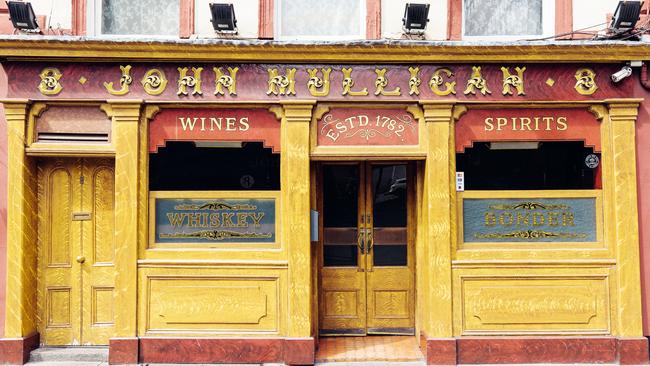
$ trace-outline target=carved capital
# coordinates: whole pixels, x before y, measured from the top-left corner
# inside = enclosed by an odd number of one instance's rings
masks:
[[[422,105],[424,112],[424,118],[425,122],[430,123],[436,122],[445,123],[453,123],[455,101],[421,101],[420,104]]]
[[[108,100],[107,103],[101,105],[100,108],[103,111],[116,122],[137,122],[139,118],[142,105],[142,100]]]
[[[637,118],[638,114],[638,108],[642,99],[609,99],[604,101],[608,107],[610,120],[614,122],[619,121],[624,121],[635,122]]]
[[[19,120],[25,122],[27,113],[27,108],[29,104],[29,100],[25,99],[5,99],[0,101],[4,106],[4,112],[7,122]]]
[[[312,110],[317,101],[311,100],[303,100],[301,101],[282,101],[281,104],[283,108],[284,119],[288,122],[304,122],[309,123],[312,118]]]

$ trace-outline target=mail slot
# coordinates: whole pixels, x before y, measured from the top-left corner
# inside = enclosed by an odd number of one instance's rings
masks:
[[[84,221],[91,220],[91,213],[89,212],[76,212],[72,214],[72,220],[75,221]]]

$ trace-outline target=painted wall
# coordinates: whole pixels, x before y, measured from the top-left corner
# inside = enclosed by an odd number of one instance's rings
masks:
[[[0,338],[4,336],[6,284],[6,250],[7,228],[7,141],[6,124],[4,111],[4,107],[0,103]],[[0,67],[0,97],[6,97],[7,89],[7,78],[4,69]]]
[[[607,14],[614,13],[619,0],[573,0],[573,29],[575,30],[596,25],[603,23],[607,20]],[[604,28],[609,24],[603,24],[594,28],[590,28],[590,30],[598,30]]]
[[[47,17],[46,24],[38,24],[43,29],[51,28],[56,29],[71,29],[72,25],[72,0],[31,0],[32,6],[36,15],[44,15]]]
[[[239,32],[236,38],[258,38],[259,10],[259,0],[232,0],[228,2],[233,4]],[[206,37],[204,36],[214,37],[215,33],[211,21],[211,15],[209,7],[209,3],[214,2],[214,0],[195,0],[195,34],[200,37]]]

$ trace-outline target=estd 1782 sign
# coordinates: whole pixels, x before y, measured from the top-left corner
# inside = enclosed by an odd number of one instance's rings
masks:
[[[317,122],[317,142],[319,146],[343,146],[366,145],[418,145],[418,121],[404,109],[371,109],[349,108],[337,108],[329,111]]]

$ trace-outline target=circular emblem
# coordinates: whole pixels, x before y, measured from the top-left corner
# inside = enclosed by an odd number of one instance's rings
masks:
[[[240,180],[240,184],[242,187],[247,189],[252,187],[253,186],[255,182],[253,176],[248,174],[241,176]]]
[[[599,163],[599,159],[597,155],[593,154],[590,154],[586,156],[585,161],[586,166],[591,169],[598,167]]]

